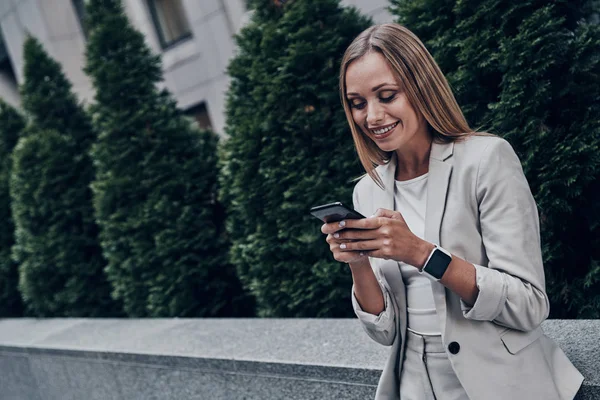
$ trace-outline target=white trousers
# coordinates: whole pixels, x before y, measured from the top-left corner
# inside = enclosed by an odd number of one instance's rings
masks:
[[[407,330],[405,356],[403,362],[400,380],[400,400],[468,400],[469,399],[454,371],[449,360],[442,341],[441,336],[422,336]]]

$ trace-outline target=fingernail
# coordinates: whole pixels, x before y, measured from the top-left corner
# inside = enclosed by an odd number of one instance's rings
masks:
[[[345,227],[346,225],[346,221],[340,221],[339,224],[340,227]]]
[[[339,238],[340,234],[339,236],[339,233],[334,233],[333,237],[334,235],[334,238]]]
[[[346,245],[345,244],[341,244],[340,247],[342,249],[346,249]]]

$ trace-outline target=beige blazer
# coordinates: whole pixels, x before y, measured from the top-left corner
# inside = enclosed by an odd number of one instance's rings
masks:
[[[457,295],[435,281],[431,283],[444,344],[456,351],[456,342],[460,347],[456,355],[446,350],[454,370],[470,398],[474,400],[519,400],[523,399],[564,400],[573,398],[584,379],[553,340],[544,335],[540,325],[548,316],[549,304],[545,289],[537,208],[517,156],[507,141],[493,136],[474,136],[464,141],[447,144],[433,143],[430,156],[424,239],[436,244],[475,265],[479,295],[474,307],[468,307]],[[398,263],[392,260],[370,258],[371,264],[389,304],[385,312],[391,323],[369,321],[359,315],[365,330],[372,339],[391,348],[377,390],[376,399],[399,399],[399,380],[402,364],[407,321],[405,290]],[[364,215],[372,215],[380,208],[394,210],[394,183],[396,162],[394,158],[389,163],[376,168],[385,186],[384,191],[367,175],[357,183],[354,192],[354,207]],[[360,308],[353,295],[355,309]]]

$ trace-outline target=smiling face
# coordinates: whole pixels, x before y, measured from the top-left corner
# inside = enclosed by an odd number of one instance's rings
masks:
[[[403,153],[429,143],[430,137],[425,118],[410,104],[401,84],[386,60],[379,52],[370,52],[350,63],[346,72],[346,95],[354,121],[366,136],[373,140],[380,149],[387,152],[396,151]]]

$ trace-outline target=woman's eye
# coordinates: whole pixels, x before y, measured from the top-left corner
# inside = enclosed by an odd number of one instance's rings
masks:
[[[364,102],[353,102],[350,104],[352,108],[358,109],[362,109],[364,108],[366,103]]]
[[[383,102],[388,103],[392,101],[395,97],[396,95],[395,93],[387,97],[380,97],[380,100]]]

